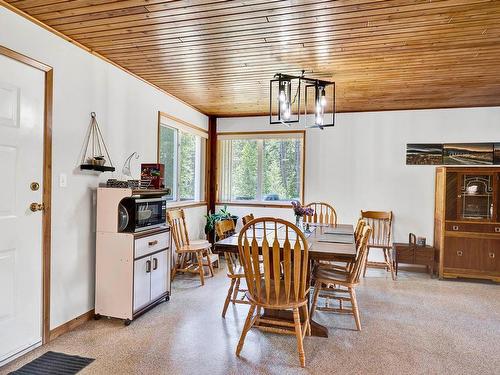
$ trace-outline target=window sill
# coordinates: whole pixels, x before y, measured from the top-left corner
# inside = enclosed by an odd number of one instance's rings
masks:
[[[206,201],[198,201],[172,202],[168,202],[167,200],[167,210],[173,209],[186,208],[204,206],[208,205]]]
[[[237,202],[231,201],[233,202],[216,202],[216,205],[238,206],[249,207],[258,207],[279,208],[286,208],[288,209],[292,207],[290,203],[278,202],[280,203],[272,203],[272,201],[266,202],[244,202],[246,201]]]

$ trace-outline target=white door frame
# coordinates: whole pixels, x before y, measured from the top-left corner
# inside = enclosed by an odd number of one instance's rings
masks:
[[[39,70],[45,72],[44,105],[43,162],[43,183],[42,192],[44,209],[42,216],[42,343],[44,344],[50,341],[50,276],[51,254],[51,196],[52,174],[52,116],[53,94],[53,68],[47,65],[0,45],[0,54]]]

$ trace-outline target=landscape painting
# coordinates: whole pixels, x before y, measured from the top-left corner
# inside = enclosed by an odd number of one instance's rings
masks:
[[[494,146],[494,164],[496,165],[500,165],[500,143],[495,143]]]
[[[406,165],[441,165],[443,162],[443,144],[407,144],[406,157]]]
[[[444,144],[443,149],[443,163],[446,165],[489,165],[493,164],[493,143],[458,143],[454,144]]]

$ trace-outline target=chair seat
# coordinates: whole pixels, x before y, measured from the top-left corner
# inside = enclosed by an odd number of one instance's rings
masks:
[[[198,239],[196,240],[191,240],[189,241],[191,245],[200,245],[202,244],[209,245],[211,246],[210,242],[207,240],[202,239]]]
[[[208,258],[210,259],[210,263],[213,263],[218,261],[219,259],[219,255],[217,254],[208,254]],[[206,258],[204,256],[203,261],[203,265],[208,265],[208,262]]]
[[[314,278],[318,280],[331,282],[332,283],[338,282],[343,283],[347,283],[348,281],[349,273],[346,271],[340,269],[334,268],[327,266],[320,266],[315,270],[314,274]]]
[[[185,245],[176,249],[177,254],[178,253],[185,252],[193,252],[208,249],[211,247],[211,244],[207,241],[203,242],[195,243],[190,243],[189,245]]]
[[[262,280],[260,294],[257,299],[253,298],[249,291],[246,292],[246,297],[253,303],[260,306],[265,307],[272,309],[285,309],[297,307],[302,306],[308,303],[307,292],[305,297],[301,299],[295,300],[294,289],[293,282],[291,283],[289,301],[287,301],[285,290],[285,284],[283,280],[280,280],[280,291],[277,299],[274,290],[274,282],[275,281],[271,280],[270,295],[269,303],[266,299],[265,281]]]

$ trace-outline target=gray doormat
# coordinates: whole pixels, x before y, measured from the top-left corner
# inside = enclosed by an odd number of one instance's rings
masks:
[[[62,353],[49,351],[15,371],[10,373],[14,375],[72,375],[77,373],[88,365],[94,361],[94,359],[77,356],[69,355]]]

